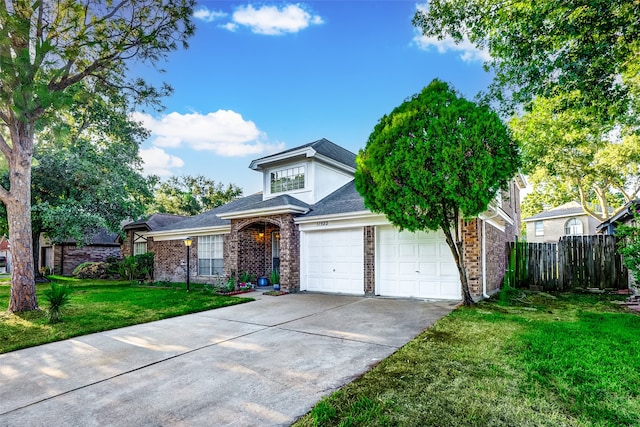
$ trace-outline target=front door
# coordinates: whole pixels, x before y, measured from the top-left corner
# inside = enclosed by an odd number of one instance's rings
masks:
[[[280,272],[280,235],[279,231],[274,231],[271,233],[272,259],[272,270]]]

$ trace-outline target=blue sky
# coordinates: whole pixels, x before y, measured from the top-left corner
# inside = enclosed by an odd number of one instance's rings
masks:
[[[162,176],[202,174],[218,182],[239,184],[247,195],[261,190],[261,175],[247,168],[251,160],[322,138],[326,138],[354,152],[364,147],[369,135],[380,118],[436,78],[449,82],[470,100],[489,85],[492,77],[481,68],[485,54],[468,45],[458,46],[447,40],[439,41],[423,38],[411,24],[412,15],[421,4],[409,1],[327,1],[291,3],[279,2],[204,1],[199,3],[194,18],[197,29],[188,49],[172,53],[163,68],[167,71],[161,74],[145,70],[144,77],[151,82],[167,81],[174,89],[174,93],[163,101],[166,109],[162,113],[140,112],[135,115],[153,134],[140,148],[146,172]]]

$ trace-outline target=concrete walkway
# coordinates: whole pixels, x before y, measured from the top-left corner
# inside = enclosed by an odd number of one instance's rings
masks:
[[[307,412],[322,397],[349,382],[392,353],[455,307],[455,302],[434,302],[300,293],[275,297],[256,292],[246,295],[256,298],[255,302],[99,333],[0,355],[0,426],[240,426],[288,425]]]

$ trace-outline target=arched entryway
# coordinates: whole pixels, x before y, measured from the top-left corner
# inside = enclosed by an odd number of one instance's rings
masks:
[[[278,271],[280,275],[280,283],[282,288],[289,291],[299,290],[299,235],[297,227],[293,221],[293,216],[287,214],[268,217],[232,220],[230,239],[228,271],[240,274],[245,271],[256,277],[268,277],[272,270]]]

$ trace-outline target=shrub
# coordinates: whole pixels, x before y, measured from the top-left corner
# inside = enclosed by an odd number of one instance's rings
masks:
[[[50,323],[56,323],[61,321],[61,307],[65,306],[70,300],[71,287],[64,285],[61,286],[52,281],[50,289],[44,291],[44,297],[49,304],[47,315],[47,318]]]
[[[143,254],[128,256],[118,263],[118,271],[121,277],[130,280],[143,280],[153,277],[154,253],[152,252],[148,252]]]

